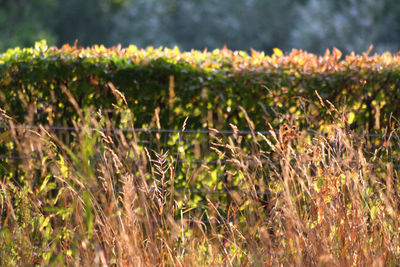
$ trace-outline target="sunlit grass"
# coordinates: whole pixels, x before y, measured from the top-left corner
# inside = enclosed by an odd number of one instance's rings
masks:
[[[12,129],[1,133],[1,139],[9,157],[1,159],[0,205],[1,209],[0,254],[1,265],[12,265],[141,266],[294,266],[394,266],[400,261],[399,179],[397,170],[393,164],[398,137],[392,132],[391,139],[380,146],[371,148],[367,139],[339,126],[345,124],[339,120],[326,135],[306,135],[307,129],[297,129],[294,123],[284,124],[269,135],[256,134],[245,136],[237,133],[226,135],[215,130],[208,136],[209,158],[215,160],[216,164],[194,163],[191,154],[200,145],[186,146],[179,134],[163,142],[160,133],[149,143],[141,142],[140,136],[132,132],[106,131],[114,125],[100,113],[80,111],[81,121],[74,124],[77,130],[63,133],[43,128],[31,129],[17,128],[12,119],[3,112],[2,121]],[[123,123],[132,126],[127,117]],[[162,122],[156,121],[157,128],[162,127]],[[251,121],[242,109],[251,126]]]

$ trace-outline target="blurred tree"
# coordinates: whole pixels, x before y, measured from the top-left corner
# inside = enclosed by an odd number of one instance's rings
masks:
[[[79,44],[85,46],[91,45],[97,43],[101,43],[105,45],[110,45],[115,44],[116,40],[113,40],[113,32],[116,28],[114,16],[118,11],[120,9],[124,7],[128,2],[127,0],[87,0],[83,1],[79,0],[65,0],[63,1],[59,1],[56,12],[56,18],[52,26],[52,30],[56,33],[58,38],[57,42],[59,46],[65,43],[74,43],[75,40],[78,40]]]
[[[21,0],[0,0],[0,51],[9,47],[20,46],[31,46],[36,40],[47,39],[49,44],[55,44],[56,37],[49,26],[49,22],[53,19],[52,15],[58,1],[50,0],[37,0],[33,1]]]
[[[335,46],[347,53],[353,51],[359,52],[364,51],[373,43],[377,52],[387,50],[394,51],[399,50],[400,34],[400,1],[386,0],[343,0],[339,1],[323,0],[185,0],[13,0],[0,0],[0,50],[14,46],[29,46],[41,39],[47,39],[49,44],[73,43],[76,39],[80,45],[86,46],[101,43],[108,46],[120,43],[125,46],[132,43],[140,47],[149,46],[172,46],[177,45],[184,50],[210,48],[220,48],[226,45],[232,49],[248,50],[251,48],[270,52],[275,46],[287,51],[293,47],[306,49],[311,52],[322,53],[329,47]]]
[[[124,9],[119,10],[119,11],[114,18],[114,22],[116,26],[115,30],[113,32],[113,40],[119,40],[125,46],[129,44],[134,44],[140,47],[149,46],[169,46],[173,45],[173,38],[167,28],[166,22],[169,18],[168,0],[130,0],[130,4]]]
[[[210,0],[132,0],[129,10],[119,17],[124,19],[119,20],[123,35],[129,38],[131,42],[142,46],[163,44],[168,46],[177,45],[186,50],[190,49],[219,48],[225,45],[232,49],[247,49],[252,48],[262,50],[270,50],[274,47],[289,48],[287,45],[290,31],[294,26],[296,15],[294,8],[293,1],[287,0],[276,1],[272,0],[242,0],[232,1]],[[130,27],[123,29],[123,25],[130,25]],[[294,2],[303,2],[298,0]]]
[[[347,53],[352,51],[359,52],[366,51],[372,43],[376,51],[381,52],[385,50],[389,50],[393,51],[398,49],[399,39],[395,33],[399,31],[399,18],[400,2],[388,0],[343,0],[339,1],[321,0],[309,0],[306,4],[298,7],[300,17],[298,22],[292,32],[291,45],[297,48],[301,48],[311,52],[322,53],[328,48],[334,46]]]

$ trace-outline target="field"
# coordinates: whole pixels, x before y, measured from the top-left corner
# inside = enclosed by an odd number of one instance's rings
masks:
[[[257,132],[245,109],[240,110],[248,124],[248,129],[239,129],[234,125],[224,131],[209,128],[201,132],[190,129],[190,117],[180,126],[181,130],[164,130],[156,109],[153,116],[153,130],[135,129],[132,115],[122,99],[113,108],[122,114],[124,129],[119,128],[100,110],[80,108],[70,94],[70,100],[80,118],[67,128],[55,125],[41,126],[18,123],[2,109],[0,139],[7,152],[1,157],[0,206],[1,217],[0,240],[0,261],[2,266],[63,265],[74,266],[396,266],[400,259],[399,177],[397,164],[399,137],[395,129],[378,136],[357,134],[348,127],[346,110],[338,110],[329,102],[320,99],[321,104],[334,123],[327,125],[324,133],[310,131],[306,127],[299,129],[294,114],[282,114],[279,129],[265,124],[267,131]],[[31,117],[35,116],[35,110],[31,108]],[[391,124],[398,125],[393,117]]]

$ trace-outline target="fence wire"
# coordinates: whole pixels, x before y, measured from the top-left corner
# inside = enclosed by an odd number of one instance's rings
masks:
[[[0,126],[0,130],[25,129],[34,130],[38,130],[42,129],[56,131],[83,131],[87,130],[91,131],[112,132],[133,132],[137,133],[141,132],[148,133],[182,133],[180,134],[188,133],[209,134],[213,133],[226,134],[232,134],[247,135],[256,134],[269,135],[274,132],[276,134],[280,132],[277,130],[262,130],[264,131],[256,130],[240,130],[236,131],[232,130],[201,129],[196,130],[188,129],[161,129],[139,128],[90,128],[67,126],[39,126],[26,125],[22,126]],[[373,133],[359,134],[355,133],[351,135],[362,137],[382,137],[389,138],[392,134],[385,134]],[[326,132],[313,132],[309,131],[304,134],[312,136],[322,136],[326,134]]]
[[[226,165],[230,164],[235,165],[240,161],[226,160],[186,160],[178,159],[176,160],[166,160],[166,163],[172,164],[177,163],[203,164],[207,165],[210,164],[221,164]],[[243,160],[239,163],[251,163],[255,165],[259,164],[266,165],[280,165],[282,162],[273,161],[269,161],[259,160],[261,161],[253,160]],[[29,156],[18,156],[0,155],[0,159],[23,160],[31,159],[35,159],[39,160],[41,157]],[[377,168],[388,167],[389,165],[394,168],[400,168],[400,164],[386,163],[388,164],[366,163],[367,166]],[[140,162],[140,161],[133,159],[125,159],[124,162]],[[104,160],[101,158],[93,158],[89,160],[98,161]],[[156,159],[152,161],[157,162]]]
[[[138,128],[89,128],[66,126],[38,126],[34,125],[12,126],[0,126],[0,131],[19,130],[38,130],[43,129],[53,131],[88,131],[115,132],[140,133],[150,133],[191,134],[228,134],[251,135],[256,134],[269,135],[274,132],[278,135],[279,131],[275,130],[274,131],[240,130],[236,131],[232,130],[221,130],[207,129],[193,130],[187,129],[183,130],[175,129],[160,129]],[[186,189],[184,190],[167,190],[165,191],[171,194],[194,194],[217,195],[229,195],[233,193],[236,193],[240,195],[249,194],[265,195],[267,192],[256,191],[252,192],[248,192],[241,190],[208,190]],[[178,163],[197,164],[223,164],[221,165],[237,164],[237,162],[229,160],[203,160],[199,159],[191,160],[178,159],[166,161],[170,164]],[[40,159],[40,156],[31,156],[9,155],[4,154],[0,155],[0,159],[19,160]],[[396,164],[390,163],[386,164],[366,163],[367,166],[374,168],[385,168],[389,167],[396,168],[400,168],[400,164]],[[386,134],[371,133],[367,134],[351,134],[358,137],[367,137],[390,138],[392,134]],[[269,161],[243,160],[242,163],[250,163],[266,165],[280,165],[282,162]],[[307,135],[314,136],[323,136],[325,132],[306,132]],[[89,190],[101,190],[105,188],[96,187],[94,188],[89,188]],[[138,162],[134,159],[126,159],[125,162]],[[94,158],[93,160],[101,161],[104,158]],[[149,142],[152,143],[151,139]],[[85,188],[80,189],[84,190]]]

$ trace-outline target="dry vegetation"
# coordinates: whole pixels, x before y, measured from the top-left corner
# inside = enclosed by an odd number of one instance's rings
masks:
[[[53,131],[49,129],[19,127],[3,111],[2,122],[10,128],[0,133],[2,141],[15,158],[2,159],[1,199],[0,260],[2,265],[133,266],[396,266],[400,259],[399,176],[392,156],[400,139],[391,131],[384,141],[376,147],[373,139],[356,135],[340,126],[346,124],[339,119],[325,135],[308,135],[305,129],[297,129],[294,122],[282,125],[279,131],[266,135],[256,133],[246,136],[236,133],[229,135],[211,131],[209,146],[217,156],[217,164],[186,164],[179,161],[187,151],[182,151],[181,136],[169,147],[161,141],[153,147],[146,147],[134,132],[106,131],[112,124],[102,115],[82,111],[80,122],[75,123],[76,131]],[[219,170],[222,178],[206,188],[197,188],[207,193],[195,192],[198,180],[206,181],[213,176],[213,170]],[[341,114],[327,106],[331,113]],[[217,193],[224,189],[228,194]]]

